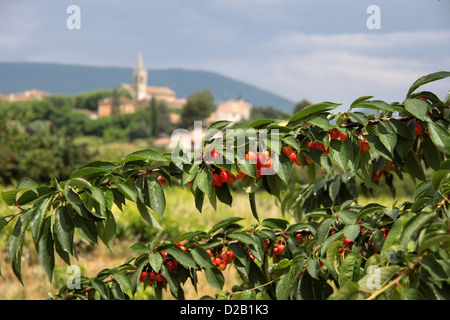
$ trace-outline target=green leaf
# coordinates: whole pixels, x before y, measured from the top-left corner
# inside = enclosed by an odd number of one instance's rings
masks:
[[[310,257],[307,261],[306,265],[306,269],[310,276],[315,279],[318,280],[319,280],[319,272],[320,268],[319,264],[318,259],[314,257]]]
[[[151,251],[149,247],[141,243],[134,243],[130,248],[132,252],[137,253],[149,253]]]
[[[352,225],[346,225],[343,230],[344,230],[344,233],[345,237],[346,237],[352,241],[355,241],[356,237],[359,235],[360,231],[360,226],[359,224],[356,224]]]
[[[235,239],[243,243],[248,244],[256,245],[256,243],[254,239],[253,239],[251,235],[241,232],[236,232],[228,234],[228,237],[232,239]]]
[[[404,227],[399,240],[399,246],[405,250],[408,244],[411,239],[419,234],[420,230],[426,226],[435,216],[434,212],[429,213],[425,212],[420,212],[408,221]]]
[[[383,101],[379,100],[374,100],[372,101],[365,101],[352,105],[351,109],[359,108],[368,109],[379,110],[383,111],[394,112],[395,110],[387,103]]]
[[[224,120],[220,120],[211,124],[208,128],[203,136],[203,141],[206,142],[213,138],[213,136],[219,132],[231,123],[231,121]]]
[[[11,265],[14,273],[23,286],[21,267],[21,262],[23,246],[25,235],[33,213],[30,209],[29,211],[23,213],[18,219],[16,223],[10,236],[8,245],[10,254],[12,258]]]
[[[166,201],[164,191],[162,185],[156,180],[147,179],[148,189],[148,194],[150,207],[156,212],[160,219],[161,219],[165,210],[166,206]]]
[[[214,288],[220,290],[222,290],[223,286],[225,282],[225,279],[221,271],[217,268],[206,268],[205,271],[206,277],[208,284],[212,286]]]
[[[292,167],[292,163],[288,157],[283,153],[278,156],[278,157],[274,159],[273,166],[274,170],[275,170],[278,177],[287,185],[289,181],[290,175],[291,177]],[[270,177],[269,175],[268,178]]]
[[[149,255],[149,261],[150,265],[154,271],[158,273],[160,270],[163,263],[163,260],[161,255],[159,252],[157,253],[150,252]]]
[[[223,185],[219,187],[217,185],[215,188],[215,192],[218,199],[223,203],[231,207],[232,205],[232,197],[228,184],[223,184]]]
[[[15,204],[16,200],[16,196],[19,192],[19,190],[10,190],[2,192],[2,198],[5,203],[9,206],[13,206]]]
[[[396,133],[401,136],[408,139],[411,137],[411,133],[412,133],[406,124],[402,121],[397,120],[393,118],[392,117],[389,121],[390,124]]]
[[[288,126],[289,127],[293,125],[295,126],[297,124],[302,121],[306,120],[307,117],[316,114],[326,111],[332,110],[336,108],[341,105],[341,104],[330,102],[320,102],[322,103],[313,104],[308,106],[304,108],[300,111],[294,114],[288,121],[287,127]]]
[[[435,145],[437,149],[446,155],[450,154],[450,136],[449,132],[439,125],[435,123],[431,122],[428,122],[427,125],[428,125],[429,135],[431,139]]]
[[[333,241],[328,247],[326,251],[326,257],[328,264],[334,271],[335,272],[337,271],[337,267],[339,267],[339,259],[340,255],[338,255],[338,249],[341,247],[342,243],[341,241]]]
[[[97,224],[98,235],[104,244],[111,250],[113,245],[116,238],[117,225],[114,216],[110,210],[107,210],[105,215],[106,215],[105,219]]]
[[[214,232],[220,229],[233,224],[244,219],[245,218],[239,217],[228,217],[230,218],[223,219],[223,220],[219,222],[210,229],[207,234],[208,236]]]
[[[208,195],[211,193],[212,183],[212,175],[208,166],[203,166],[205,167],[201,168],[197,175],[197,184],[199,189],[204,193]]]
[[[74,179],[70,179],[68,185],[73,187],[82,188],[91,188],[92,186],[90,182],[83,178],[72,178]]]
[[[100,294],[101,298],[105,300],[110,300],[109,291],[105,283],[99,279],[95,278],[96,279],[92,279],[91,283],[93,288]]]
[[[438,170],[438,171],[434,173],[431,179],[431,183],[434,189],[437,190],[438,190],[443,180],[446,181],[448,181],[450,172],[450,170]]]
[[[136,202],[139,213],[140,211],[141,216],[150,226],[155,228],[158,229],[163,230],[163,229],[159,223],[153,215],[153,212],[149,210],[149,208],[139,200]]]
[[[285,300],[289,299],[296,284],[296,280],[299,276],[299,274],[304,265],[304,260],[303,260],[296,263],[292,264],[288,272],[281,276],[281,279],[277,282],[276,289],[276,296],[277,300]]]
[[[42,230],[42,226],[43,224],[44,218],[51,203],[50,198],[43,198],[38,201],[32,209],[29,210],[34,211],[34,212],[30,214],[32,215],[30,223],[30,227],[34,244],[37,249],[38,245],[38,240]]]
[[[428,83],[442,79],[443,79],[450,76],[450,72],[444,71],[440,71],[438,72],[432,73],[421,77],[414,82],[411,86],[406,96],[409,97],[411,94],[413,92],[418,88],[423,85]]]
[[[137,200],[137,194],[134,188],[133,188],[122,182],[116,181],[115,184],[118,190],[128,199],[134,202],[138,201]]]
[[[255,194],[253,193],[249,193],[249,200],[252,214],[255,219],[259,221],[257,209],[256,205]]]
[[[353,108],[353,106],[357,105],[369,99],[373,98],[373,96],[367,95],[363,96],[362,96],[356,99],[351,103],[351,107]]]
[[[297,139],[296,139],[292,136],[287,136],[283,138],[282,137],[282,141],[286,144],[292,148],[296,150],[300,150],[301,149],[301,145],[299,143]]]
[[[74,171],[70,176],[70,179],[73,179],[88,176],[98,174],[103,174],[107,172],[107,170],[101,168],[91,167],[85,167]]]
[[[126,156],[120,161],[118,163],[119,165],[122,164],[129,162],[142,160],[143,161],[150,161],[148,162],[157,161],[167,161],[167,160],[162,154],[155,150],[149,149],[145,149],[147,150],[142,150],[134,152]]]
[[[365,114],[361,112],[349,112],[348,115],[355,119],[357,121],[362,125],[364,126],[364,127],[368,125],[369,121],[369,120]]]
[[[92,244],[97,244],[97,235],[98,237],[97,230],[95,224],[93,220],[89,220],[80,216],[81,215],[75,215],[73,216],[73,220],[75,224],[76,228],[82,237],[87,240]]]
[[[89,195],[100,205],[102,209],[106,209],[106,199],[104,193],[98,188],[93,186],[91,187],[86,189]]]
[[[426,101],[419,99],[406,99],[404,102],[405,109],[412,115],[417,118],[423,121],[425,121],[425,116],[427,115],[428,109],[428,104]]]
[[[312,118],[308,120],[308,123],[320,128],[321,128],[326,131],[330,130],[332,127],[329,121],[326,116],[322,115],[319,115],[319,116]]]
[[[448,281],[448,276],[442,265],[439,262],[434,254],[424,254],[420,262],[422,267],[431,275],[433,279],[440,281]],[[448,261],[447,264],[446,268],[448,271]]]
[[[334,163],[340,167],[338,168],[340,168],[345,171],[347,167],[349,159],[348,152],[347,148],[344,143],[335,139],[332,139],[330,143],[330,155],[333,162]]]
[[[190,252],[193,258],[198,265],[202,268],[213,268],[214,266],[211,261],[211,257],[205,249],[199,246],[198,246],[191,248]]]
[[[397,135],[393,128],[387,123],[380,121],[377,126],[378,130],[378,136],[381,142],[391,154],[392,154],[395,147],[397,143]]]
[[[346,282],[345,285],[341,286],[338,291],[334,292],[333,294],[328,297],[328,300],[340,300],[338,301],[353,299],[354,295],[359,293],[359,287],[357,283],[351,282]]]
[[[282,231],[286,229],[289,224],[290,223],[286,220],[277,218],[266,218],[261,222],[261,226],[267,227],[273,229]]]
[[[422,181],[426,180],[425,174],[421,165],[420,164],[419,160],[415,154],[414,152],[410,151],[407,155],[405,159],[405,167],[409,174],[414,177]]]
[[[340,286],[344,286],[348,282],[355,282],[359,280],[360,269],[361,261],[361,256],[350,251],[345,258],[343,262],[339,271],[338,281]]]
[[[165,249],[163,250],[170,255],[180,263],[184,266],[188,268],[196,268],[197,266],[196,262],[195,261],[190,254],[184,251],[177,246],[172,246]]]
[[[62,206],[57,209],[55,216],[55,221],[53,227],[54,234],[57,239],[63,250],[72,255],[74,251],[74,235],[75,225],[67,207],[66,206]]]
[[[115,281],[119,284],[123,291],[124,290],[131,290],[132,287],[131,284],[129,277],[121,273],[115,272],[117,273],[113,273],[112,275]]]
[[[51,227],[52,221],[52,217],[48,216],[44,221],[42,232],[39,239],[39,245],[37,249],[39,261],[41,265],[44,272],[48,278],[51,284],[52,280],[53,270],[55,266],[54,245],[54,240],[53,240]]]
[[[427,239],[420,243],[418,250],[418,254],[420,255],[421,254],[430,247],[434,245],[442,243],[446,243],[450,242],[450,234],[439,234],[437,235]]]

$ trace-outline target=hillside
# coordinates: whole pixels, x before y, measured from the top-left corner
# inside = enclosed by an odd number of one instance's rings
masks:
[[[110,89],[122,83],[132,83],[132,68],[100,67],[42,63],[0,62],[0,94],[25,91],[33,88],[56,94],[73,95],[82,92],[100,89]],[[267,91],[213,72],[181,69],[154,69],[148,71],[148,84],[155,86],[167,86],[174,90],[179,98],[185,98],[197,90],[208,89],[212,91],[217,101],[224,101],[241,97],[256,106],[271,106],[286,112],[292,112],[294,102]]]

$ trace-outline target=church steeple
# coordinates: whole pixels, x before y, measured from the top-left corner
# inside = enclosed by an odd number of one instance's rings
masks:
[[[138,52],[138,61],[137,66],[138,68],[142,68],[143,67],[143,63],[142,52],[140,49]]]
[[[147,98],[147,84],[148,74],[146,69],[144,68],[143,63],[142,53],[139,49],[138,55],[137,66],[134,68],[133,73],[133,81],[135,92],[135,99],[138,101],[142,100]]]

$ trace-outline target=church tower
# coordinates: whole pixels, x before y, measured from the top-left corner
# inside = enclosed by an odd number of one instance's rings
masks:
[[[143,66],[143,62],[142,53],[140,50],[138,53],[138,59],[137,66],[134,68],[133,73],[133,81],[135,92],[135,99],[138,101],[142,100],[147,98],[147,85],[148,75],[147,71]]]

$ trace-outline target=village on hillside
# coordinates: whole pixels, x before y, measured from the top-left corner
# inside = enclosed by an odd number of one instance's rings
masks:
[[[173,124],[178,124],[180,119],[180,111],[185,105],[188,99],[184,98],[178,98],[175,91],[168,87],[148,85],[148,71],[144,66],[142,52],[139,51],[136,65],[132,72],[132,83],[120,83],[115,89],[127,90],[132,98],[126,97],[122,95],[116,98],[112,97],[108,97],[98,100],[97,111],[83,108],[76,108],[74,111],[85,114],[92,120],[111,116],[117,114],[132,114],[139,110],[147,108],[152,98],[159,102],[164,102],[168,108],[170,115],[170,122]],[[242,99],[233,99],[225,101],[218,102],[215,109],[202,123],[203,131],[212,123],[219,120],[226,120],[235,123],[240,121],[249,119],[251,114],[252,104]],[[40,100],[52,94],[36,89],[32,89],[17,93],[11,93],[4,95],[0,95],[0,98],[12,102],[17,102],[33,100]],[[181,140],[184,144],[189,142],[192,146],[196,143],[193,139],[194,135],[187,133],[184,135],[178,135],[178,140],[174,141],[173,137],[164,137],[157,139],[153,142],[155,146],[167,146],[171,148],[175,146]]]

